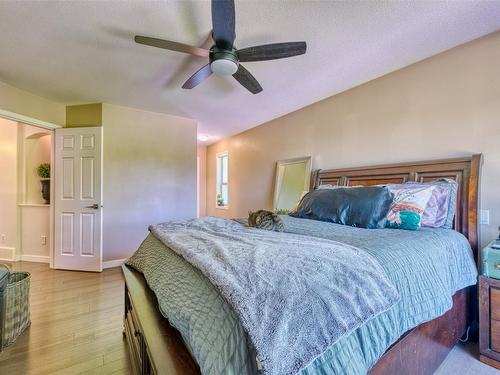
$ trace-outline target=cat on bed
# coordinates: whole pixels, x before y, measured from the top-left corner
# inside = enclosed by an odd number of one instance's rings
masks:
[[[275,213],[270,211],[263,210],[259,210],[254,212],[249,211],[248,225],[255,228],[274,231],[282,232],[284,229],[284,224],[281,218]]]

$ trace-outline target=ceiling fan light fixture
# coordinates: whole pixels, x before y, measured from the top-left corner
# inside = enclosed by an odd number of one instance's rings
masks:
[[[235,62],[231,60],[225,59],[218,59],[211,62],[210,67],[213,73],[217,75],[223,76],[227,76],[235,74],[238,69],[238,64]]]
[[[135,42],[141,44],[173,51],[185,53],[201,57],[208,57],[208,63],[200,68],[182,85],[182,89],[192,89],[214,74],[221,76],[231,76],[252,94],[260,93],[263,89],[253,75],[240,63],[281,59],[304,54],[307,48],[305,41],[297,42],[274,43],[249,47],[237,50],[234,46],[235,34],[235,0],[211,0],[212,20],[212,37],[214,44],[209,50],[204,48],[191,46],[173,41],[143,36],[135,35]]]
[[[201,134],[198,134],[197,137],[198,141],[203,142],[205,142],[209,140],[211,138],[207,135]]]

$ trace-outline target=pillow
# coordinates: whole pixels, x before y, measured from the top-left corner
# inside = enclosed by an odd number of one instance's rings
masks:
[[[387,227],[395,229],[418,230],[421,226],[423,214],[426,207],[436,186],[430,186],[408,187],[404,185],[397,185],[389,184],[387,186],[394,195],[394,199],[387,215],[388,223]]]
[[[450,179],[440,179],[426,183],[410,182],[405,183],[404,186],[413,187],[435,186],[435,187],[426,207],[422,219],[422,226],[425,227],[444,228],[451,229],[452,227],[456,209],[456,198],[458,186],[456,182]]]
[[[371,186],[369,187],[359,187],[355,189],[344,187],[340,187],[333,189],[318,189],[310,192],[303,197],[298,206],[295,212],[291,213],[290,216],[330,222],[352,226],[372,229],[385,227],[387,222],[386,216],[393,200],[393,196],[387,187]]]
[[[323,185],[319,185],[316,189],[320,190],[323,189],[336,189],[342,186],[337,185],[327,184],[321,184]]]
[[[434,183],[444,184],[450,186],[449,205],[448,210],[447,217],[443,226],[443,228],[448,229],[453,229],[454,219],[456,212],[457,202],[458,186],[457,182],[451,179],[444,178],[434,181]]]

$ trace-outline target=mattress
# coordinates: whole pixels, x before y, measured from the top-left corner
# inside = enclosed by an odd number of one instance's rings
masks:
[[[452,307],[452,296],[456,291],[476,283],[477,273],[469,243],[463,235],[452,230],[424,228],[418,231],[387,229],[374,230],[350,227],[329,223],[283,216],[286,232],[331,239],[361,248],[377,259],[402,296],[400,302],[387,311],[373,318],[351,333],[341,338],[299,372],[301,374],[366,374],[389,347],[407,331],[422,323],[438,317]],[[200,272],[150,234],[128,263],[144,274],[147,282],[155,292],[160,303],[160,311],[181,334],[186,344],[204,374],[255,374],[259,372],[254,350],[250,346],[245,333],[231,308],[218,291]]]

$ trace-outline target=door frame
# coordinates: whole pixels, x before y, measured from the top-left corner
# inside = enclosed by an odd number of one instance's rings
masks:
[[[23,123],[52,131],[51,154],[50,159],[51,166],[54,166],[55,150],[55,134],[54,130],[64,126],[57,124],[41,120],[17,113],[1,109],[0,110],[0,117],[9,120],[19,123]],[[49,208],[49,234],[50,232],[49,241],[49,267],[53,269],[54,257],[54,204],[51,204]],[[20,260],[21,224],[21,217],[19,204],[17,205],[16,214],[16,247],[13,261],[17,261]],[[50,192],[50,196],[51,202],[54,202],[54,189],[52,188]],[[51,172],[51,183],[56,172],[57,172],[54,167]],[[19,185],[18,187],[18,195],[19,193]]]

